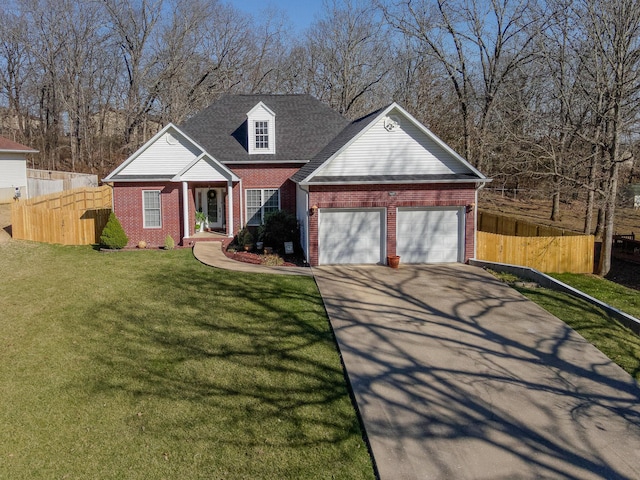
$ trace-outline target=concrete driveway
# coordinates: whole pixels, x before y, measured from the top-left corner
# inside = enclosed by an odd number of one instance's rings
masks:
[[[359,267],[340,266],[313,268],[334,330],[381,479],[443,479],[640,478],[640,390],[632,378],[563,323],[477,267],[460,265],[402,266],[398,271],[379,266]]]

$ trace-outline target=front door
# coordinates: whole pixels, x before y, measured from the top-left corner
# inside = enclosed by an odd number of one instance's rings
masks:
[[[207,216],[209,228],[222,228],[224,223],[223,220],[223,212],[222,189],[216,188],[198,188],[196,191],[196,209],[203,212]]]

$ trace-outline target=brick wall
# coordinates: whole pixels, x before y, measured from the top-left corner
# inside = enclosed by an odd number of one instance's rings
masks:
[[[141,241],[145,241],[152,247],[163,246],[166,235],[171,235],[176,243],[181,243],[183,236],[180,214],[182,208],[181,193],[181,184],[171,183],[165,185],[156,183],[128,183],[126,184],[115,184],[114,189],[114,211],[122,225],[129,239],[128,247],[134,247]],[[143,228],[143,190],[160,190],[162,228]]]
[[[230,166],[234,173],[242,179],[242,187],[244,190],[257,188],[276,188],[280,189],[280,203],[281,209],[295,214],[296,210],[296,185],[289,178],[300,169],[301,164],[279,166],[275,165],[262,164],[260,165],[240,165]],[[246,199],[244,192],[240,192],[239,183],[234,186],[234,234],[241,228],[240,221],[240,212],[242,207],[242,217],[245,224],[247,223],[246,212],[246,207],[245,203]]]
[[[129,247],[135,247],[142,239],[152,246],[163,246],[166,235],[171,235],[177,243],[181,245],[184,235],[182,220],[182,183],[159,184],[155,183],[127,183],[125,184],[116,184],[114,188],[114,210],[129,238]],[[280,200],[281,208],[295,214],[296,208],[296,186],[289,178],[300,168],[301,164],[281,166],[263,165],[238,165],[231,168],[242,180],[243,190],[255,188],[280,188]],[[162,228],[156,229],[143,229],[142,190],[161,190]],[[234,235],[241,227],[241,209],[243,222],[247,222],[244,190],[241,192],[240,183],[236,182],[232,187],[234,218],[232,229]],[[193,225],[195,221],[194,189],[207,186],[227,188],[225,183],[205,184],[189,183],[189,225]],[[227,205],[225,203],[225,217],[228,217]]]
[[[315,186],[310,187],[309,204],[321,208],[386,208],[387,242],[386,249],[388,255],[394,255],[396,251],[396,213],[398,207],[411,207],[466,206],[475,202],[475,184],[407,184],[405,185],[367,185]],[[309,218],[309,247],[310,265],[318,265],[318,215],[314,215]],[[466,214],[465,235],[465,262],[474,254],[474,223],[473,212]]]

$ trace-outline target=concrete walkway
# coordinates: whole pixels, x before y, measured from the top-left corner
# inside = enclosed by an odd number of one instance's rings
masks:
[[[275,267],[245,263],[236,261],[229,258],[222,252],[222,246],[221,242],[213,241],[207,242],[197,242],[193,248],[193,253],[196,259],[207,265],[223,269],[249,273],[277,274],[286,275],[313,276],[311,268],[299,267]]]
[[[381,479],[597,479],[640,478],[640,390],[632,378],[566,325],[477,267],[459,265],[403,266],[397,271],[384,267],[314,267],[314,272],[338,343]]]

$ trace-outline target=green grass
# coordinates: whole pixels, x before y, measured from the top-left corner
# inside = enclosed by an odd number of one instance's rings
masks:
[[[88,247],[65,247],[13,242],[0,246],[0,424],[0,478],[21,479],[55,478],[200,479],[373,478],[372,464],[346,386],[338,354],[317,288],[309,278],[241,274],[206,267],[194,260],[189,250],[99,253]]]
[[[584,275],[564,273],[565,274],[552,274],[551,276],[562,282],[567,284],[630,315],[640,319],[640,292],[594,275]]]
[[[640,337],[599,308],[574,296],[545,288],[534,288],[514,287],[525,296],[567,324],[640,382]],[[626,312],[623,307],[637,305],[640,298],[640,292],[623,287],[597,277],[566,274],[552,276]],[[508,282],[513,282],[511,277],[493,273],[498,277]],[[619,298],[620,292],[629,298]]]

